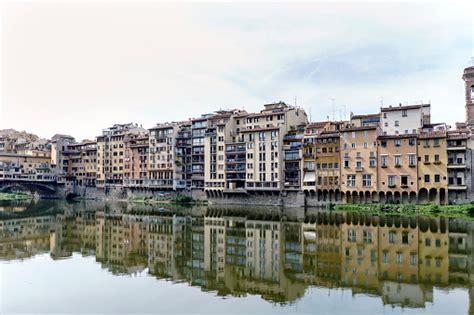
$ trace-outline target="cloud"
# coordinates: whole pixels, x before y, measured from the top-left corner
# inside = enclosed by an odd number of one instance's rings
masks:
[[[472,53],[473,33],[469,9],[428,2],[406,3],[310,3],[302,4],[280,3],[182,3],[174,4],[151,2],[58,2],[36,1],[28,3],[8,2],[2,9],[2,88],[3,126],[31,130],[47,137],[59,132],[72,134],[78,138],[92,138],[113,123],[135,121],[148,128],[157,122],[184,119],[220,108],[244,107],[257,112],[263,103],[281,100],[293,103],[296,96],[298,105],[311,109],[313,119],[323,119],[332,114],[332,97],[336,105],[336,119],[342,104],[355,113],[377,112],[382,96],[386,104],[422,100],[433,102],[433,120],[459,121],[463,119],[463,95],[461,73]],[[448,103],[453,109],[446,113],[444,109]]]

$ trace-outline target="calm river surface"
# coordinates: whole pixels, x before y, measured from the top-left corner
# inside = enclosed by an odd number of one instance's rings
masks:
[[[0,206],[0,313],[207,313],[272,314],[279,313],[344,314],[415,313],[438,314],[472,314],[474,310],[474,292],[471,287],[474,280],[474,221],[442,218],[373,216],[298,209],[233,209],[200,207],[170,211],[156,207],[122,204],[44,202]]]

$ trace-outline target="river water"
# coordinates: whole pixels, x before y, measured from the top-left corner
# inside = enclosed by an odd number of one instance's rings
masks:
[[[463,219],[379,216],[297,209],[253,209],[199,207],[183,209],[170,209],[121,203],[108,204],[91,202],[71,203],[39,201],[28,204],[0,205],[0,313],[166,313],[310,314],[424,313],[431,314],[472,314],[474,310],[474,292],[471,287],[474,280],[474,221]]]

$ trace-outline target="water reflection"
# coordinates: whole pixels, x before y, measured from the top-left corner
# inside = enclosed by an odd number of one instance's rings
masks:
[[[156,211],[145,213],[136,210],[125,213],[108,208],[104,211],[87,211],[53,205],[34,212],[3,211],[0,223],[0,259],[5,260],[26,259],[40,253],[49,252],[52,259],[65,259],[78,252],[85,256],[94,256],[104,269],[115,274],[132,274],[145,271],[156,278],[188,283],[205,291],[213,291],[222,296],[242,296],[256,294],[269,301],[285,303],[293,302],[303,295],[308,287],[349,288],[355,294],[368,294],[380,297],[384,304],[400,305],[406,307],[424,307],[426,302],[433,302],[433,288],[467,287],[472,298],[470,281],[473,277],[473,259],[474,223],[468,220],[440,218],[375,216],[340,213],[317,212],[292,219],[278,211],[245,211],[218,209],[202,209],[202,215]]]

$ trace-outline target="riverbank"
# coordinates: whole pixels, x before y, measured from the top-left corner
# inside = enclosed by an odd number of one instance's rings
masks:
[[[32,199],[32,196],[28,194],[24,193],[2,193],[4,192],[0,193],[0,201],[8,201],[23,200],[27,200]]]
[[[333,210],[351,212],[361,212],[376,215],[380,214],[389,215],[402,215],[411,216],[415,215],[440,216],[458,218],[474,219],[474,203],[469,204],[455,205],[415,205],[410,204],[402,205],[380,204],[339,204],[329,207]]]

